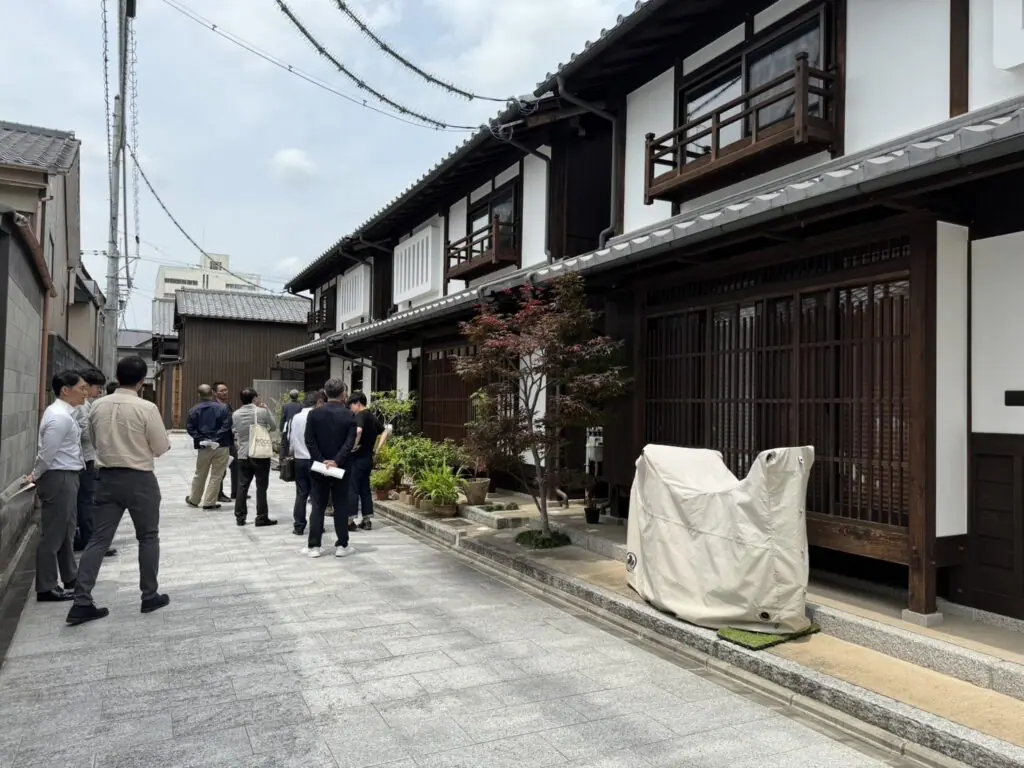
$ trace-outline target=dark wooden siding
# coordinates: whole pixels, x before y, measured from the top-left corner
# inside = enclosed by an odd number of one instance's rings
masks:
[[[277,367],[276,354],[283,349],[291,349],[307,342],[306,325],[292,325],[203,319],[188,317],[183,319],[180,335],[182,363],[182,414],[186,413],[196,397],[196,390],[199,384],[222,380],[229,384],[232,408],[240,406],[239,393],[242,388],[252,385],[253,379],[272,379],[272,370]]]
[[[1007,434],[973,434],[971,462],[972,467],[969,527],[968,603],[977,608],[1024,619],[1024,436]]]
[[[673,285],[652,286],[645,291],[641,336],[643,367],[638,371],[638,451],[646,442],[719,449],[733,473],[744,477],[758,451],[780,446],[810,444],[817,450],[808,495],[808,517],[812,543],[896,562],[907,562],[911,499],[911,234],[876,232],[859,240],[849,237],[793,262],[723,277]]]
[[[460,377],[455,368],[455,361],[458,356],[471,354],[471,348],[466,345],[424,349],[421,361],[421,387],[419,393],[419,407],[422,432],[433,440],[453,439],[462,441],[466,434],[466,424],[471,418],[471,396],[475,388]]]

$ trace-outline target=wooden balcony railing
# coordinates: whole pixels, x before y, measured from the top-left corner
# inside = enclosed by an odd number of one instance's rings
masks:
[[[311,311],[307,314],[307,331],[312,334],[315,333],[322,333],[332,329],[332,325],[329,312],[325,307],[317,310]]]
[[[678,201],[688,199],[825,149],[834,150],[837,139],[835,100],[835,75],[809,66],[807,53],[800,53],[792,70],[690,121],[661,137],[646,135],[645,204],[660,200]],[[763,109],[792,100],[792,114],[764,125],[761,118]],[[735,126],[742,130],[742,137],[723,145],[723,130]],[[709,148],[697,154],[692,149],[698,142]]]
[[[446,278],[450,279],[471,280],[493,272],[507,265],[519,265],[521,250],[519,225],[515,222],[507,222],[495,217],[490,223],[465,237],[449,244],[446,253]]]

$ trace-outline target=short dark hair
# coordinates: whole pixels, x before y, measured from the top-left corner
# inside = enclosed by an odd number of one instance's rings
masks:
[[[118,382],[112,381],[106,384],[106,394],[108,395],[112,394],[116,391],[118,387]]]
[[[90,386],[98,386],[103,387],[106,383],[106,377],[98,369],[89,369],[84,371],[83,371],[81,375]]]
[[[316,399],[318,403],[325,403],[328,401],[328,397],[324,389],[318,389],[316,395]]]
[[[346,385],[340,378],[332,377],[325,382],[324,391],[329,399],[339,399],[345,396],[348,389]]]
[[[229,388],[227,383],[223,381],[215,381],[212,385],[213,389],[216,391],[219,387],[224,386],[225,388]]]
[[[52,377],[51,384],[52,390],[55,396],[59,398],[63,388],[74,388],[84,377],[76,370],[65,370],[59,372]]]
[[[258,396],[258,392],[252,388],[246,387],[241,390],[240,395],[241,404],[246,405],[251,404]]]
[[[142,357],[134,355],[122,358],[118,363],[116,369],[116,378],[119,384],[123,387],[135,387],[145,379],[148,373],[148,365]]]
[[[319,391],[317,390],[309,390],[304,393],[303,398],[303,403],[307,405],[315,405],[318,399]]]
[[[355,392],[349,397],[348,401],[348,405],[359,404],[365,407],[367,404],[367,399],[364,393],[360,392]]]

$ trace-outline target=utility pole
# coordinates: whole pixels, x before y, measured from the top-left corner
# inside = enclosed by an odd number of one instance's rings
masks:
[[[111,153],[109,231],[107,254],[107,269],[106,302],[104,309],[105,325],[104,354],[102,364],[104,373],[111,378],[115,373],[117,358],[117,341],[120,309],[119,280],[120,259],[118,247],[119,204],[121,164],[124,160],[125,132],[125,100],[127,80],[128,29],[129,19],[135,16],[135,0],[119,0],[117,20],[118,30],[118,91],[114,101],[114,130],[112,138],[113,147]]]

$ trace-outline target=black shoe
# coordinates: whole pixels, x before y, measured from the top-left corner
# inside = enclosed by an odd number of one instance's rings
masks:
[[[233,498],[226,495],[221,492],[218,497],[218,502],[226,503],[232,500]]]
[[[163,594],[158,594],[157,596],[142,601],[141,608],[141,613],[150,613],[168,605],[170,601],[169,595]]]
[[[305,529],[303,528],[293,528],[292,534],[299,536],[304,536],[305,534]]]
[[[72,626],[103,618],[109,615],[109,610],[104,607],[100,608],[92,604],[87,605],[73,605],[66,618],[66,623]]]
[[[241,527],[246,525],[246,520],[243,518],[236,518],[236,524]]]
[[[62,589],[65,593],[73,595],[75,588],[77,579],[62,583]]]
[[[278,521],[275,519],[265,518],[267,519],[258,519],[254,522],[255,527],[264,527],[277,525]]]
[[[198,508],[200,506],[191,500],[189,496],[185,496],[185,503],[189,506],[194,508]]]
[[[65,591],[59,588],[55,588],[44,592],[37,592],[37,602],[61,602],[73,600],[74,598],[73,594]]]
[[[372,521],[369,519],[365,519],[359,524],[359,528],[365,531],[372,530]]]
[[[106,557],[113,557],[117,555],[117,549],[115,548],[111,548],[106,551],[105,556]]]
[[[207,511],[214,510],[222,508],[222,504],[218,503],[214,503],[216,504],[202,506],[202,509]]]
[[[348,524],[348,531],[353,532],[357,532],[358,528],[356,524],[351,518]]]

